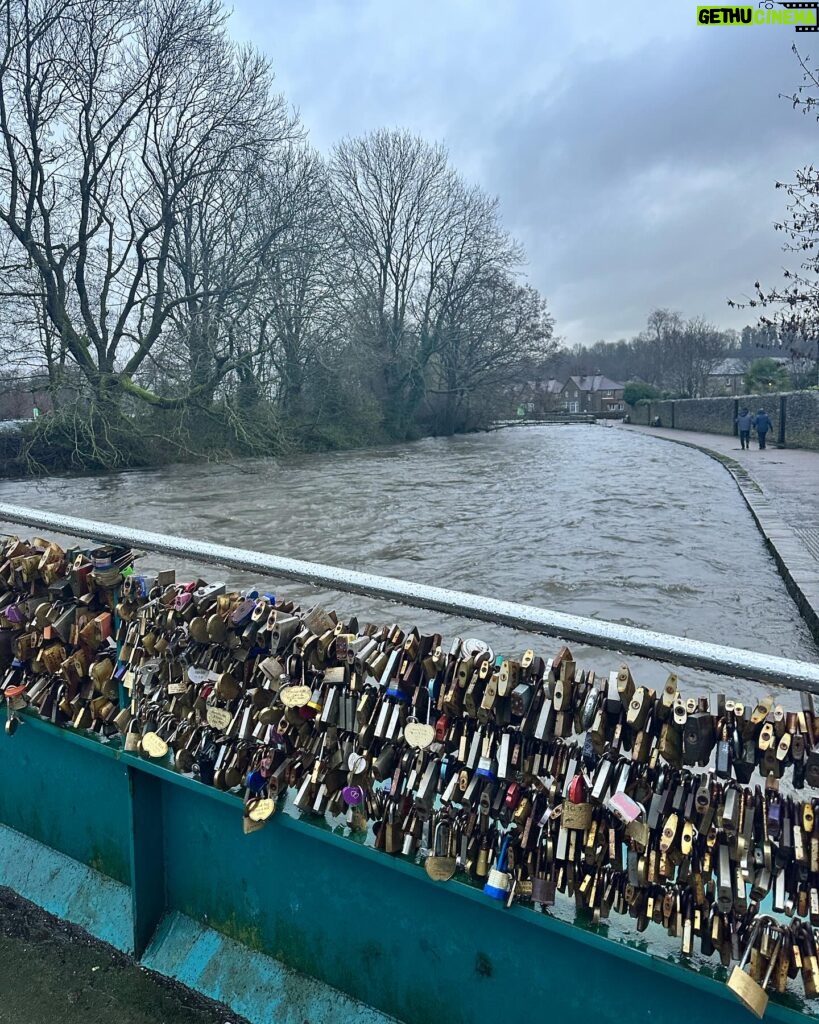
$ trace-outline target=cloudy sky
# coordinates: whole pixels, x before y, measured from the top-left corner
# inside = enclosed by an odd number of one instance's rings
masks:
[[[271,57],[280,87],[299,110],[314,145],[326,152],[340,137],[395,125],[444,142],[461,173],[500,198],[505,224],[526,243],[528,279],[547,296],[561,334],[569,343],[616,339],[640,331],[650,307],[664,306],[708,317],[722,326],[741,326],[750,316],[727,308],[726,298],[747,295],[755,279],[776,281],[785,259],[772,224],[784,213],[784,196],[773,184],[814,159],[819,124],[797,113],[779,94],[792,92],[801,81],[792,43],[806,56],[819,49],[819,35],[796,34],[791,26],[701,27],[696,24],[696,0],[653,4],[622,0],[575,0],[561,4],[532,0],[377,0],[235,0],[232,34],[253,41]]]

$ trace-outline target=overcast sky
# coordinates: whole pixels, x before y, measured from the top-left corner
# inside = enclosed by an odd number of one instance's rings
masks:
[[[798,41],[803,55],[819,51],[819,38],[784,26],[698,27],[695,0],[655,4],[618,0],[573,0],[561,4],[532,0],[424,0],[235,0],[232,33],[253,41],[271,57],[279,86],[298,110],[315,146],[326,153],[339,138],[384,126],[406,127],[430,140],[443,140],[460,172],[500,198],[505,223],[527,246],[527,278],[545,294],[567,343],[612,340],[639,332],[651,307],[668,306],[689,315],[703,314],[722,326],[742,326],[751,316],[728,309],[725,299],[746,296],[755,280],[776,281],[785,259],[773,222],[783,215],[785,196],[773,184],[814,159],[819,125],[796,112],[779,94],[792,92],[802,79],[791,45]]]

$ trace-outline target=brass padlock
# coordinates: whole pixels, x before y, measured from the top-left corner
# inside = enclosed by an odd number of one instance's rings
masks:
[[[759,1018],[763,1018],[768,1002],[768,997],[765,990],[770,981],[782,943],[782,932],[772,917],[761,917],[755,922],[740,964],[734,968],[727,984],[729,988],[745,1007]],[[760,985],[749,976],[744,970],[763,923],[776,929],[777,937],[763,981]]]

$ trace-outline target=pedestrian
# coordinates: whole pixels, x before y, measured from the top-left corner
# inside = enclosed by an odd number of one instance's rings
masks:
[[[736,419],[736,424],[738,429],[741,447],[743,450],[750,449],[750,432],[753,418],[747,407],[743,407],[740,411]]]
[[[768,431],[772,429],[772,421],[764,409],[760,409],[754,418],[753,425],[757,432],[760,450],[766,449],[766,436]]]

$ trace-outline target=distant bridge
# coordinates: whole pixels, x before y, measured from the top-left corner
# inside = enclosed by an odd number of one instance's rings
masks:
[[[596,415],[589,413],[574,413],[563,411],[550,412],[537,417],[531,416],[519,418],[495,421],[490,424],[489,429],[495,430],[507,427],[550,424],[593,424],[597,422]]]

